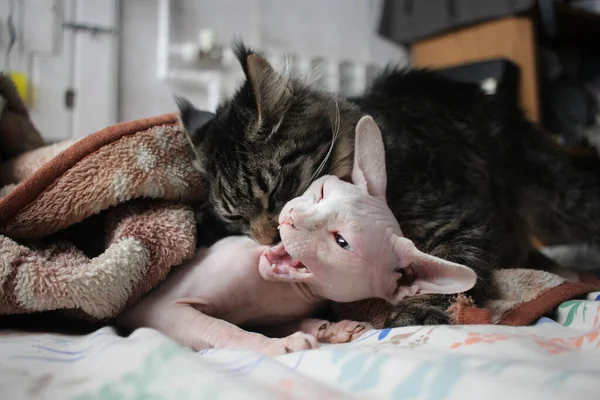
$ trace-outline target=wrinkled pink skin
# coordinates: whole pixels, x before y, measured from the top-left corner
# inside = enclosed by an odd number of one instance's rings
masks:
[[[393,302],[418,293],[460,293],[473,287],[477,276],[469,268],[430,256],[417,250],[411,241],[403,237],[399,225],[385,201],[386,180],[384,151],[380,132],[371,117],[363,117],[356,127],[355,161],[352,175],[353,185],[330,175],[316,180],[303,195],[290,201],[280,213],[281,244],[271,247],[261,245],[245,237],[231,237],[223,239],[207,249],[200,249],[193,259],[173,270],[166,281],[120,318],[122,324],[131,329],[144,326],[155,328],[194,350],[209,348],[244,348],[274,355],[317,347],[317,341],[332,343],[346,342],[358,337],[372,327],[368,324],[350,321],[332,322],[307,318],[327,301],[348,302],[377,297]],[[281,338],[270,338],[261,334],[245,331],[237,326],[245,324],[273,327],[271,333]],[[411,282],[401,285],[399,280],[408,270],[416,278]],[[341,235],[350,246],[341,247],[335,236]]]
[[[291,270],[292,274],[298,278],[302,277],[322,296],[337,302],[349,302],[372,297],[394,300],[398,290],[398,280],[402,275],[400,269],[406,267],[410,259],[401,260],[394,251],[397,239],[401,234],[399,225],[388,207],[384,198],[368,195],[365,190],[353,184],[342,181],[334,176],[324,176],[313,183],[305,193],[289,202],[280,213],[280,234],[286,250],[294,259],[302,260],[305,265],[309,266],[308,270]],[[352,246],[348,250],[340,247],[335,238],[336,233],[343,237]],[[267,279],[270,275],[268,265],[261,260],[259,267],[262,275]]]
[[[228,237],[205,249],[200,249],[193,259],[176,268],[167,279],[139,303],[120,317],[119,322],[131,329],[139,327],[153,327],[182,344],[195,350],[210,348],[234,348],[254,350],[267,355],[276,355],[294,351],[317,348],[317,340],[330,343],[346,342],[357,337],[372,327],[368,324],[345,321],[334,324],[327,321],[307,318],[325,302],[323,298],[309,284],[265,281],[258,272],[258,263],[266,261],[264,254],[269,246],[260,245],[246,237]],[[237,326],[250,323],[254,325],[276,326],[278,334],[285,338],[269,338],[261,334],[245,331]]]

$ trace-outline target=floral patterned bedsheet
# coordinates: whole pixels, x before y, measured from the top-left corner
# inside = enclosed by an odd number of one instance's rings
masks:
[[[200,399],[461,399],[600,399],[600,292],[588,295],[588,299],[565,302],[558,308],[555,319],[542,318],[533,326],[517,328],[491,325],[411,327],[371,331],[354,343],[343,345],[325,345],[317,350],[290,354],[270,359],[248,351],[210,350],[197,353],[181,347],[159,333],[149,329],[139,329],[127,338],[119,337],[112,328],[106,327],[84,337],[50,334],[3,333],[0,337],[0,399]]]

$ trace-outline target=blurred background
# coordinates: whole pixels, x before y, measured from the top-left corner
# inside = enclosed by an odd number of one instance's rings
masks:
[[[242,73],[230,50],[231,41],[238,37],[273,61],[278,68],[283,68],[282,55],[288,55],[286,65],[295,64],[297,74],[339,66],[344,61],[358,64],[365,69],[370,62],[381,66],[389,62],[401,65],[407,64],[407,52],[404,48],[383,39],[376,33],[382,7],[381,1],[349,0],[247,0],[0,0],[0,45],[5,55],[10,41],[7,19],[11,14],[15,27],[16,39],[8,57],[3,57],[0,69],[22,74],[28,82],[28,102],[33,120],[48,140],[59,140],[69,137],[85,135],[114,123],[175,111],[173,93],[183,94],[200,107],[213,110],[221,98],[230,94],[240,82]],[[330,71],[329,81],[336,81],[340,71]]]
[[[201,108],[213,111],[222,99],[231,95],[241,81],[242,72],[229,47],[234,38],[240,38],[268,59],[279,70],[324,90],[344,96],[360,95],[379,71],[388,64],[404,67],[426,67],[436,69],[452,79],[479,83],[485,91],[518,103],[528,118],[574,152],[591,153],[600,145],[600,0],[563,1],[547,0],[115,0],[0,0],[0,70],[10,74],[29,107],[33,121],[48,142],[83,136],[115,123],[175,111],[173,93],[184,95]]]

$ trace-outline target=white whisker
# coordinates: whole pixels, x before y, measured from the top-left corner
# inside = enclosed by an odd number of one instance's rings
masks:
[[[271,135],[272,135],[276,133],[280,127],[285,117],[285,113],[273,128],[272,127]]]
[[[313,87],[318,89],[319,83],[322,77],[323,73],[324,59],[318,63],[319,64],[314,65],[307,73],[304,78],[304,83],[306,86]]]
[[[340,113],[339,106],[336,95],[333,95],[332,98],[334,102],[336,109],[336,119],[335,124],[327,106],[327,108],[332,128],[332,139],[327,152],[324,158],[315,172],[307,183],[303,189],[304,192],[317,178],[321,173],[330,158],[341,127],[341,118]]]

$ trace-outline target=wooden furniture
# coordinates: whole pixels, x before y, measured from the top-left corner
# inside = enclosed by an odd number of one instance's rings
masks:
[[[534,22],[528,17],[511,17],[492,21],[461,29],[448,33],[419,41],[413,44],[411,51],[413,65],[417,67],[443,68],[461,64],[499,58],[508,58],[520,67],[520,103],[527,117],[534,122],[540,122],[540,109],[538,99],[538,91],[534,31]]]
[[[411,45],[412,62],[415,67],[443,68],[471,62],[482,61],[502,57],[509,59],[520,67],[519,101],[527,118],[538,125],[541,121],[541,108],[539,100],[538,71],[537,67],[538,21],[536,9],[525,14],[488,21],[417,41]],[[555,16],[557,35],[552,40],[556,43],[568,44],[570,46],[591,46],[600,48],[600,15],[555,3]]]

